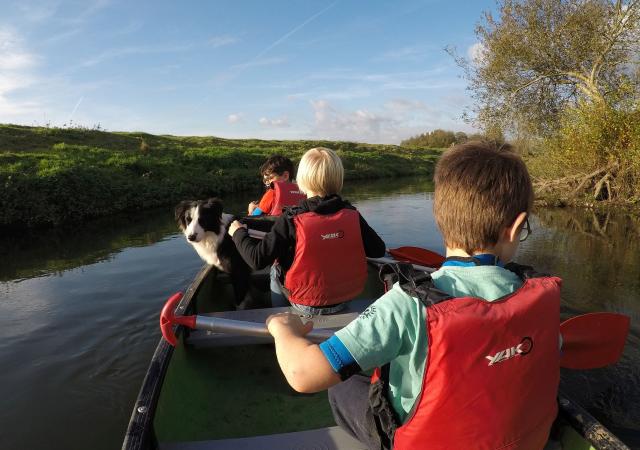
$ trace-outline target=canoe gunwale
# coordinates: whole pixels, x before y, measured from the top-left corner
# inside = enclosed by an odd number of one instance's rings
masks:
[[[559,415],[568,422],[571,427],[595,448],[599,450],[631,450],[628,446],[618,439],[614,434],[582,407],[574,402],[561,391],[558,395]]]
[[[153,424],[155,413],[163,383],[174,348],[161,337],[155,350],[135,403],[122,446],[122,450],[145,450],[158,447],[153,430]],[[203,281],[214,267],[204,264],[189,286],[179,304],[177,309],[183,313],[187,311],[194,296]],[[183,330],[184,326],[178,326],[175,333],[178,338]]]

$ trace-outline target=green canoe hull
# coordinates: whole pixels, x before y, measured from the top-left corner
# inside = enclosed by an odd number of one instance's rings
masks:
[[[280,370],[272,346],[264,341],[220,336],[198,331],[194,333],[180,333],[180,341],[175,350],[161,340],[155,353],[135,406],[123,446],[127,450],[167,449],[246,448],[326,448],[345,449],[359,447],[335,427],[325,392],[311,395],[296,393],[289,387]],[[560,412],[548,448],[571,450],[603,450],[628,448],[585,411],[561,395],[559,401]],[[227,279],[208,267],[204,267],[186,292],[179,309],[200,314],[231,310],[231,291]],[[373,300],[383,292],[378,280],[377,267],[371,265],[368,285],[362,296]],[[268,275],[263,273],[256,276],[256,288],[268,297]],[[256,312],[258,320],[270,311]],[[327,439],[327,445],[317,439]]]

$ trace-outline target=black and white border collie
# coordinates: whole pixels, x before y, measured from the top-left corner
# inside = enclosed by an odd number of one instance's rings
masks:
[[[198,254],[205,262],[230,275],[234,290],[236,309],[248,309],[253,302],[250,294],[251,270],[239,253],[233,241],[227,232],[227,228],[234,218],[231,214],[223,214],[223,202],[216,198],[210,198],[206,200],[188,201],[182,201],[175,207],[175,217],[181,230],[190,244],[194,247]]]

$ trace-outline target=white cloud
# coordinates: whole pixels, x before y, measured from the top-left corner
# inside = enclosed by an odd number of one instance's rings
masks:
[[[451,67],[445,64],[437,66],[429,70],[381,73],[361,73],[347,69],[341,69],[327,70],[319,73],[315,73],[307,78],[311,81],[318,80],[343,81],[344,80],[357,82],[362,85],[367,85],[376,90],[432,90],[456,88],[463,89],[467,86],[463,82],[451,74]]]
[[[400,112],[406,112],[418,110],[422,110],[426,109],[426,105],[423,102],[419,101],[397,98],[398,99],[393,99],[385,103],[385,107],[391,111]]]
[[[22,13],[22,17],[27,20],[33,22],[42,22],[54,16],[60,3],[59,1],[21,1],[18,5],[18,10]]]
[[[358,141],[377,142],[386,141],[390,133],[394,133],[397,123],[396,119],[393,116],[374,112],[367,109],[358,109],[354,111],[348,112],[338,110],[325,100],[311,101],[315,119],[314,134],[328,139],[351,140]]]
[[[314,116],[314,122],[310,135],[315,138],[342,140],[375,143],[397,143],[411,136],[438,128],[466,131],[470,128],[447,108],[433,108],[420,101],[398,98],[389,101],[379,108],[363,108],[347,111],[336,108],[325,99],[310,102]]]
[[[208,41],[208,45],[214,48],[222,47],[233,44],[239,42],[239,38],[233,36],[227,35],[217,36],[213,37]]]
[[[231,66],[231,70],[243,70],[247,68],[254,67],[272,65],[281,63],[286,61],[286,58],[280,57],[269,57],[271,58],[256,59],[243,63]]]
[[[29,68],[35,65],[36,61],[36,57],[23,48],[22,40],[19,37],[15,32],[9,29],[0,29],[0,71],[15,71]]]
[[[477,42],[469,47],[467,50],[467,55],[469,59],[470,59],[472,63],[477,64],[481,62],[485,58],[486,49],[483,44]]]
[[[32,100],[25,100],[17,99],[16,95],[21,90],[32,85],[36,80],[30,70],[37,64],[37,57],[24,48],[23,41],[15,31],[7,28],[0,30],[0,121],[12,121],[17,117],[35,113],[39,107],[38,103]]]
[[[166,53],[181,52],[189,50],[193,46],[190,44],[180,44],[178,45],[156,46],[127,47],[110,49],[84,61],[79,65],[82,67],[90,67],[101,63],[107,60],[131,55],[144,54],[157,54]]]
[[[229,114],[227,117],[227,122],[231,124],[235,124],[243,120],[243,113],[232,113],[234,114]]]
[[[286,117],[274,119],[270,119],[266,117],[262,117],[258,121],[260,125],[277,128],[280,128],[289,127],[290,125],[287,118]]]
[[[417,62],[425,60],[429,55],[433,53],[433,47],[410,46],[388,51],[379,56],[374,58],[373,60],[379,62],[393,61],[412,62]]]

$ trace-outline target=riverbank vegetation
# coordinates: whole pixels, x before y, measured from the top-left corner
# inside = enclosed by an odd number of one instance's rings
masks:
[[[259,186],[261,182],[258,169],[266,157],[275,153],[281,153],[297,161],[305,150],[317,146],[334,148],[343,160],[348,180],[413,175],[430,175],[441,150],[433,149],[413,149],[390,145],[376,145],[323,141],[276,141],[224,139],[215,137],[193,137],[159,136],[142,133],[116,133],[81,128],[69,129],[0,125],[0,227],[52,225],[106,215],[121,211],[169,205],[186,198],[204,198]]]
[[[526,158],[535,181],[539,197],[549,204],[607,205],[612,204],[640,205],[640,57],[640,0],[499,0],[497,16],[487,13],[475,30],[478,41],[473,57],[461,57],[453,50],[449,51],[464,69],[475,103],[469,116],[487,133],[503,133],[517,145]]]
[[[447,148],[453,145],[463,143],[469,140],[486,139],[486,136],[479,134],[474,134],[468,135],[467,133],[460,131],[457,132],[440,129],[435,129],[435,130],[414,136],[402,141],[400,145],[407,147],[445,148]]]

